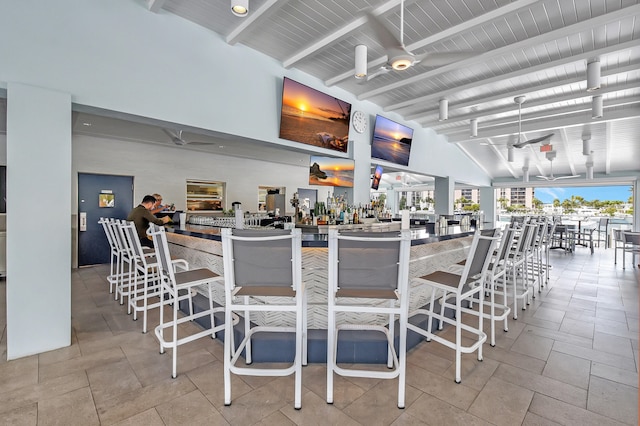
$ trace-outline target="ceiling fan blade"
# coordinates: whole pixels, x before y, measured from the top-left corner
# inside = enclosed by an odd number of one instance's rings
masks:
[[[165,128],[162,128],[163,132],[168,135],[171,139],[172,140],[178,138],[177,134]]]
[[[464,51],[459,52],[430,52],[419,55],[417,55],[414,64],[420,63],[423,65],[434,67],[447,65],[459,61],[477,56],[481,52]]]
[[[581,176],[579,175],[569,175],[565,176],[558,176],[554,178],[554,180],[567,179],[576,178]]]
[[[190,145],[199,146],[197,145],[204,146],[209,145],[217,143],[216,141],[188,141],[190,142],[186,142],[186,144]]]
[[[527,145],[534,144],[540,142],[541,142],[550,138],[555,134],[551,133],[544,136],[538,138],[532,139],[522,142],[515,143],[513,146],[517,148],[521,148]]]
[[[550,179],[549,177],[545,176],[537,175],[539,176],[536,176],[538,179],[545,180],[549,181]]]
[[[162,129],[170,138],[173,143],[177,145],[185,145],[187,142],[182,139],[181,136],[182,131],[175,133],[167,129],[163,128]]]
[[[402,44],[394,34],[385,27],[383,23],[375,16],[371,14],[367,14],[368,19],[369,23],[375,34],[377,41],[387,50],[395,48],[400,48],[404,50]]]

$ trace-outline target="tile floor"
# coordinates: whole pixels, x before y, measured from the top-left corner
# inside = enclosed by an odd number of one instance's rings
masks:
[[[134,322],[123,307],[113,301],[107,290],[105,265],[72,271],[72,346],[13,361],[6,362],[6,283],[0,282],[0,425],[95,425],[99,424],[138,425],[262,424],[285,425],[334,424],[346,425],[473,424],[521,425],[579,425],[638,424],[638,345],[639,325],[638,287],[640,276],[638,269],[613,265],[613,249],[597,249],[594,255],[581,248],[574,255],[552,252],[552,284],[514,321],[510,320],[508,333],[499,332],[496,348],[484,345],[484,362],[478,362],[473,354],[463,356],[462,384],[454,384],[453,352],[433,342],[424,342],[409,352],[405,410],[396,409],[397,381],[336,378],[335,404],[325,404],[325,366],[313,363],[303,369],[303,410],[293,410],[293,378],[233,377],[233,405],[223,406],[222,343],[205,338],[180,347],[177,379],[170,379],[170,354],[159,355],[154,333],[141,334],[141,322]],[[157,323],[157,313],[150,318]]]

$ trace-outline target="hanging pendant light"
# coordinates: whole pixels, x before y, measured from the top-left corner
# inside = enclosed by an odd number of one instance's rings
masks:
[[[471,132],[470,136],[473,137],[477,137],[478,133],[478,126],[477,119],[474,118],[470,120]]]
[[[507,154],[508,158],[508,162],[514,162],[514,146],[512,145],[508,145],[508,150]]]
[[[446,99],[441,99],[439,102],[439,121],[444,121],[448,119],[448,100]]]
[[[528,166],[524,166],[523,168],[522,166],[523,176],[523,182],[529,182],[529,168]]]
[[[367,74],[367,46],[361,44],[355,46],[355,79],[361,79],[366,78]]]
[[[595,119],[602,118],[603,116],[603,99],[601,95],[597,95],[599,96],[593,96],[592,99],[592,118]]]
[[[587,64],[587,91],[591,92],[600,89],[601,85],[601,73],[600,60],[596,58],[590,60]]]

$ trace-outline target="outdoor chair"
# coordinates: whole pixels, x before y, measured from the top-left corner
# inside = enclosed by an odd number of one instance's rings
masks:
[[[172,305],[173,311],[172,319],[165,322],[163,306],[160,310],[160,323],[155,329],[155,334],[160,344],[160,353],[164,353],[165,348],[172,348],[172,377],[177,378],[177,355],[179,346],[206,336],[216,338],[216,332],[224,329],[224,324],[216,326],[214,313],[224,311],[224,307],[214,307],[213,298],[213,286],[222,284],[223,277],[205,267],[186,271],[174,272],[174,265],[172,264],[164,227],[150,223],[146,234],[152,237],[161,280],[161,288],[160,297]],[[199,286],[206,287],[208,294],[208,309],[196,312],[190,308],[188,314],[179,318],[180,301],[186,299],[191,303],[190,292]],[[193,333],[183,337],[178,337],[178,326],[183,323],[209,317],[209,327],[203,324],[204,330]],[[165,338],[165,329],[171,329],[170,337]]]
[[[343,376],[382,379],[391,379],[398,378],[398,389],[397,404],[398,408],[405,408],[406,340],[408,317],[408,279],[410,240],[410,231],[378,233],[374,232],[340,232],[330,229],[329,238],[328,315],[327,336],[327,403],[334,403],[334,373]],[[368,368],[345,367],[337,364],[341,332],[356,331],[360,334],[366,330],[372,330],[383,334],[385,338],[387,372]],[[397,317],[399,336],[397,350],[395,342],[396,320]]]
[[[605,248],[609,248],[608,239],[609,218],[600,218],[598,222],[597,228],[594,230],[597,234],[597,239],[598,247],[600,247],[600,242],[604,240]]]
[[[483,330],[483,309],[484,303],[477,303],[478,311],[463,307],[463,302],[473,303],[475,298],[481,298],[484,290],[485,277],[496,245],[497,238],[482,236],[478,230],[473,237],[467,261],[461,274],[456,274],[444,271],[438,271],[412,280],[417,284],[432,287],[431,300],[428,308],[420,308],[409,315],[422,314],[427,315],[427,324],[426,328],[408,322],[407,328],[424,336],[428,342],[433,340],[455,350],[455,383],[461,383],[461,353],[470,353],[477,351],[477,360],[482,360],[482,346],[488,337]],[[455,340],[450,340],[433,332],[433,319],[455,326]],[[439,302],[447,308],[454,310],[454,319],[449,318],[436,308],[436,298],[437,294],[441,295]],[[462,322],[462,313],[470,313],[478,317],[477,327]],[[467,346],[463,345],[462,336],[463,330],[473,336],[474,342]]]
[[[618,250],[619,250],[623,251],[623,255],[624,255],[624,244],[625,246],[624,237],[624,230],[620,229],[613,229],[613,233],[614,255],[614,265],[617,264],[617,254]]]
[[[635,269],[636,263],[636,256],[640,254],[640,232],[627,232],[623,232],[624,243],[623,256],[623,269],[625,269],[625,265],[626,255],[628,253],[632,254],[632,264]]]
[[[161,298],[162,293],[161,278],[159,271],[159,264],[155,255],[145,253],[139,240],[134,222],[128,221],[124,221],[121,225],[130,249],[130,255],[135,266],[135,272],[133,278],[132,289],[129,299],[129,311],[133,310],[134,320],[137,320],[137,313],[142,310],[143,316],[143,333],[147,333],[148,311],[155,308],[160,307],[169,302]],[[183,259],[172,259],[171,263],[175,273],[177,267],[184,271],[189,270],[189,264]],[[191,292],[185,292],[187,293],[177,299],[181,300],[186,299],[189,304],[189,314],[193,316],[193,306]],[[154,299],[158,300],[153,303],[148,302]]]
[[[224,404],[228,406],[232,403],[231,384],[231,374],[254,376],[285,376],[294,375],[294,409],[301,409],[302,383],[302,366],[307,364],[306,294],[301,275],[301,230],[243,230],[226,228],[221,230],[223,253],[225,292],[224,392]],[[291,364],[286,368],[249,366],[253,361],[253,349],[252,340],[258,333],[284,333],[293,334],[293,351]],[[244,335],[240,343],[236,347],[232,316],[237,312],[244,317]],[[246,367],[236,364],[244,350]],[[252,313],[261,319],[260,324],[252,324]],[[291,324],[286,322],[286,314],[292,315]],[[279,313],[270,317],[268,313]]]

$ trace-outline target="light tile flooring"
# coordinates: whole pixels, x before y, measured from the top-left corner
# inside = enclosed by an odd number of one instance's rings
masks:
[[[424,342],[409,352],[405,410],[396,408],[397,381],[336,378],[335,404],[325,404],[326,367],[315,363],[304,368],[302,410],[293,410],[293,378],[233,377],[233,405],[223,406],[222,343],[205,338],[179,348],[178,378],[170,379],[170,354],[159,355],[154,333],[141,334],[141,322],[134,322],[107,292],[105,265],[72,271],[72,346],[10,362],[6,362],[6,283],[0,283],[0,353],[0,425],[79,425],[112,424],[126,425],[273,424],[407,425],[420,424],[577,425],[638,424],[638,287],[640,275],[637,268],[614,266],[612,249],[599,248],[593,256],[580,247],[575,255],[552,252],[552,282],[526,311],[519,311],[518,321],[510,320],[508,333],[499,331],[496,348],[484,345],[484,362],[478,362],[474,354],[463,356],[462,384],[454,384],[453,352],[433,342]],[[157,312],[150,320],[157,323]]]

